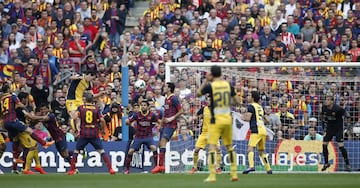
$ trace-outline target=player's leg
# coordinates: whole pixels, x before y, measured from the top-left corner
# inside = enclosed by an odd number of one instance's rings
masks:
[[[130,172],[130,164],[132,160],[132,158],[134,151],[139,149],[141,145],[141,143],[140,139],[137,139],[135,138],[130,145],[126,158],[126,161],[124,174],[129,174]]]
[[[175,129],[167,127],[166,127],[162,129],[160,136],[159,148],[160,152],[159,155],[159,159],[158,166],[157,166],[150,172],[154,173],[165,172],[165,161],[166,145],[167,143],[171,138],[175,130]]]
[[[232,143],[232,124],[231,120],[233,119],[228,119],[231,121],[226,124],[225,125],[224,130],[221,136],[222,138],[223,143],[225,146],[227,150],[228,156],[229,154],[230,165],[230,169],[231,181],[236,181],[238,180],[237,171],[237,166],[236,153],[234,150]]]
[[[222,157],[221,148],[220,141],[219,141],[216,148],[216,172],[217,174],[221,174],[221,173],[222,169],[221,171]]]
[[[81,138],[79,138],[76,144],[76,145],[71,161],[70,165],[70,169],[67,173],[68,175],[72,175],[76,173],[76,168],[77,158],[80,150],[83,150],[88,143],[89,143],[89,139]]]
[[[249,166],[247,170],[243,171],[243,174],[247,174],[251,172],[255,171],[254,158],[254,150],[256,146],[260,140],[261,139],[258,134],[251,134],[249,139],[248,150],[248,160]]]
[[[205,148],[207,144],[207,135],[201,134],[200,134],[196,142],[195,147],[195,148],[193,156],[193,166],[191,170],[188,172],[191,174],[195,173],[198,169],[197,165],[198,165],[199,152],[200,150]]]
[[[24,161],[19,158],[20,156],[20,152],[21,154],[22,148],[20,146],[20,141],[17,140],[17,138],[14,138],[12,142],[12,148],[13,158],[12,173],[16,174],[20,174],[20,173],[17,169],[17,165],[20,163],[24,163]]]
[[[261,159],[263,163],[268,174],[272,174],[272,172],[268,158],[265,152],[266,136],[267,135],[259,135],[262,137],[258,144],[258,152]]]
[[[208,157],[208,161],[209,175],[207,179],[205,179],[205,182],[215,182],[216,180],[216,166],[215,168],[216,162],[216,145],[221,135],[222,129],[223,128],[219,125],[217,124],[209,127],[212,127],[210,128],[209,129],[209,136],[208,140],[209,148]]]
[[[1,133],[0,136],[0,160],[2,156],[6,149],[6,144],[4,139]]]
[[[151,137],[145,139],[147,140],[142,144],[144,144],[153,152],[153,156],[154,166],[157,166],[158,156],[157,148],[155,144],[154,139]]]
[[[344,146],[343,139],[343,133],[342,129],[335,132],[338,133],[334,136],[336,136],[336,140],[338,144],[339,149],[342,154],[343,157],[346,165],[346,169],[344,170],[349,171],[351,171],[351,168],[349,160],[347,151]]]
[[[68,150],[66,139],[62,139],[64,140],[56,141],[55,144],[57,150],[60,154],[65,160],[65,161],[70,163],[71,161],[71,157]]]
[[[93,147],[100,153],[102,158],[104,161],[107,167],[110,174],[114,175],[116,172],[112,169],[110,160],[107,154],[106,155],[104,148],[103,150],[102,141],[99,139],[101,138],[94,138],[96,139],[91,139],[90,142]]]
[[[333,134],[328,130],[325,134],[325,136],[323,138],[323,146],[322,144],[323,151],[324,161],[324,165],[322,169],[320,170],[324,171],[328,168],[330,167],[328,156],[329,155],[328,148],[328,144],[331,140],[333,136]]]
[[[14,124],[14,128],[19,132],[25,132],[29,133],[31,137],[42,145],[45,149],[49,147],[50,146],[55,143],[54,141],[48,142],[47,142],[34,133],[32,129],[31,128],[26,126],[19,121],[16,121]]]

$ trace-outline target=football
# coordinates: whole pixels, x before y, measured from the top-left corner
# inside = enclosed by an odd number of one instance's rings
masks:
[[[136,89],[140,90],[141,89],[145,88],[146,86],[146,84],[144,80],[139,79],[139,80],[136,81],[134,85]]]

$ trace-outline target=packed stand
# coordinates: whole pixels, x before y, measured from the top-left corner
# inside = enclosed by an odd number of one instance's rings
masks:
[[[4,75],[8,67],[13,65],[11,77],[4,77],[1,82],[9,82],[14,92],[18,94],[22,92],[29,93],[29,105],[35,107],[45,103],[50,105],[68,141],[74,141],[77,135],[66,107],[66,99],[70,83],[69,76],[91,70],[96,71],[96,77],[92,84],[92,92],[100,96],[96,102],[106,116],[107,128],[102,140],[107,141],[121,140],[121,119],[122,115],[121,100],[121,67],[126,64],[130,67],[129,74],[129,94],[130,104],[128,108],[130,112],[139,110],[138,100],[151,99],[151,110],[162,116],[165,97],[163,91],[165,80],[165,63],[170,62],[335,62],[357,62],[360,55],[359,19],[360,9],[360,2],[355,0],[333,1],[302,1],[290,0],[282,2],[277,0],[199,1],[181,1],[181,5],[175,0],[149,2],[149,7],[138,20],[138,26],[126,30],[125,24],[130,9],[133,5],[133,1],[78,1],[70,0],[38,1],[2,0],[0,4],[1,20],[0,28],[1,36],[0,61]],[[232,83],[240,97],[245,101],[248,91],[257,88],[262,94],[262,103],[267,115],[267,126],[276,133],[275,139],[304,139],[314,126],[316,133],[323,134],[319,110],[326,94],[332,93],[336,98],[336,103],[345,107],[352,117],[346,121],[346,140],[360,140],[359,123],[360,103],[358,83],[354,82],[330,82],[324,78],[333,77],[350,78],[359,75],[358,69],[330,67],[328,68],[287,68],[275,69],[251,68],[239,71],[250,73],[276,73],[286,77],[280,80],[246,77],[241,77],[235,72],[226,78]],[[201,71],[184,68],[172,70],[172,81],[177,84],[175,92],[181,100],[184,113],[178,120],[178,130],[172,139],[177,140],[187,140],[196,137],[201,130],[201,121],[197,115],[198,110],[207,103],[194,95],[204,75]],[[138,78],[147,82],[146,90],[136,90],[133,85]],[[303,75],[307,80],[287,80],[286,76]],[[44,131],[44,139],[49,139],[42,125],[34,125],[35,130]],[[159,130],[154,128],[154,138],[159,139]],[[241,113],[245,104],[233,109]]]

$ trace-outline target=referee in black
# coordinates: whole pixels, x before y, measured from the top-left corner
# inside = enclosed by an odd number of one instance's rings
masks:
[[[345,170],[347,171],[351,171],[351,167],[349,161],[347,152],[345,148],[344,147],[343,130],[344,120],[344,116],[348,118],[349,114],[344,109],[338,105],[334,104],[334,97],[330,95],[326,96],[325,104],[322,108],[321,117],[322,119],[325,132],[325,135],[323,139],[323,152],[325,163],[321,171],[325,171],[327,168],[331,167],[330,166],[328,159],[328,143],[331,141],[334,136],[336,137],[336,141],[344,159],[346,164],[346,166]]]

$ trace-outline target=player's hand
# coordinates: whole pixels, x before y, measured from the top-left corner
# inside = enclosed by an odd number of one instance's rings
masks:
[[[168,118],[165,118],[163,122],[164,123],[169,123],[173,121],[175,119],[172,117]]]

